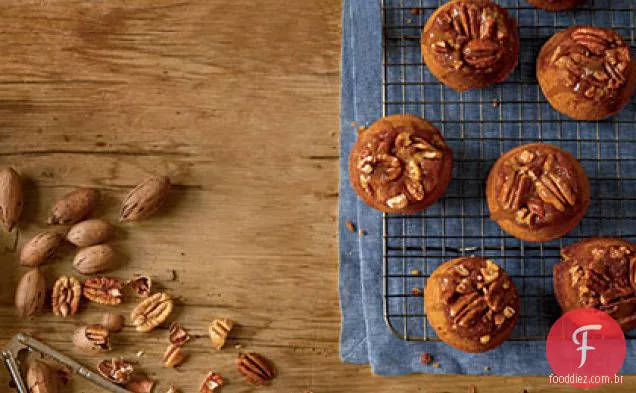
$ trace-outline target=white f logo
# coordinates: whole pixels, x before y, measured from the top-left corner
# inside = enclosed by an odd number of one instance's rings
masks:
[[[588,350],[595,350],[595,348],[587,345],[588,331],[591,330],[601,330],[602,326],[600,325],[586,325],[579,328],[573,333],[572,338],[573,342],[578,345],[582,345],[576,349],[582,352],[581,357],[581,362],[578,368],[582,368],[586,361],[586,354]],[[577,337],[578,333],[582,332],[582,340],[580,343]]]

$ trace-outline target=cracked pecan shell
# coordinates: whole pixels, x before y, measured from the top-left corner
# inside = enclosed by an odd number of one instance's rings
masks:
[[[110,351],[111,347],[109,337],[110,333],[107,329],[100,325],[93,324],[93,325],[84,326],[76,329],[72,340],[74,345],[78,350],[86,352],[103,352]]]
[[[429,69],[441,82],[459,91],[485,87],[505,80],[516,68],[519,52],[519,41],[516,21],[508,15],[507,11],[489,0],[455,0],[444,4],[433,13],[424,27],[421,38],[422,55]]]
[[[479,257],[463,257],[446,262],[434,271],[427,283],[425,294],[425,306],[428,319],[440,338],[447,343],[465,352],[484,352],[492,349],[501,344],[512,331],[519,317],[520,300],[513,282],[504,270],[491,260]]]
[[[592,238],[564,247],[561,251],[562,261],[554,267],[554,285],[555,295],[564,313],[579,308],[595,308],[607,313],[615,319],[626,332],[636,327],[636,244],[619,238]]]
[[[550,11],[563,11],[568,10],[575,7],[580,4],[583,0],[526,0],[527,2],[536,7],[544,9]]]
[[[413,213],[424,209],[439,199],[450,182],[452,167],[452,153],[439,132],[431,123],[412,115],[394,115],[380,119],[361,133],[349,156],[349,175],[352,186],[363,201],[376,209],[387,212]]]
[[[74,315],[78,309],[82,294],[82,285],[78,279],[72,276],[62,276],[55,282],[52,293],[52,308],[54,313],[59,316],[65,317],[69,315]]]
[[[200,388],[199,393],[212,393],[216,391],[220,387],[224,384],[224,380],[220,375],[215,372],[209,372],[205,378]]]
[[[636,74],[630,48],[620,35],[614,30],[589,26],[575,26],[555,34],[541,49],[537,62],[537,77],[544,94],[551,105],[558,111],[576,120],[600,120],[616,114],[628,103],[636,88]]]
[[[145,298],[149,296],[152,288],[152,281],[151,277],[147,276],[137,276],[127,282],[126,284],[137,296]]]
[[[132,376],[134,372],[134,368],[132,364],[127,362],[122,359],[104,359],[98,363],[97,368],[98,372],[105,378],[114,383],[119,384],[125,384],[131,381]]]
[[[124,284],[118,279],[100,276],[101,277],[95,277],[85,280],[83,288],[83,295],[89,300],[95,303],[107,305],[117,305],[121,303],[123,298],[122,289]]]
[[[131,313],[131,319],[138,332],[148,332],[153,330],[167,319],[173,309],[173,301],[169,295],[165,293],[157,293],[140,302]]]
[[[275,378],[275,370],[269,361],[257,353],[240,353],[237,362],[237,367],[240,374],[244,377],[246,381],[254,385],[261,386],[266,384],[274,378]]]
[[[61,381],[56,372],[51,366],[38,360],[31,362],[27,370],[25,381],[29,392],[34,393],[58,393]]]
[[[582,167],[572,155],[555,146],[543,144],[530,144],[518,147],[503,155],[494,165],[489,175],[486,190],[491,219],[495,220],[506,232],[522,240],[538,242],[552,240],[563,236],[579,223],[588,210],[590,195],[588,179]]]

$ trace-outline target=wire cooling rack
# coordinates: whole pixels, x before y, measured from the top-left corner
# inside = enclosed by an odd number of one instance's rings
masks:
[[[590,236],[618,236],[636,241],[636,103],[632,102],[617,116],[602,122],[582,122],[571,120],[552,109],[543,96],[535,77],[535,61],[541,46],[554,33],[575,24],[589,24],[615,28],[634,48],[636,32],[634,0],[588,1],[573,12],[551,13],[536,9],[522,0],[504,0],[496,1],[518,20],[521,44],[520,62],[516,70],[505,82],[489,88],[459,93],[438,82],[422,62],[419,39],[425,21],[443,1],[413,0],[382,0],[383,42],[383,114],[408,113],[424,117],[440,128],[453,151],[455,160],[453,179],[443,199],[423,212],[415,215],[384,214],[383,218],[384,300],[385,319],[390,329],[403,340],[439,340],[426,318],[421,292],[431,272],[444,261],[462,256],[481,255],[497,261],[512,277],[522,298],[522,308],[519,322],[511,337],[515,340],[544,340],[550,327],[561,313],[553,295],[552,268],[560,259],[559,254],[562,246]],[[519,145],[538,141],[555,144],[571,152],[578,158],[588,174],[592,191],[592,200],[588,214],[580,225],[564,239],[541,244],[525,243],[507,235],[489,218],[485,198],[485,180],[492,165],[501,154]]]

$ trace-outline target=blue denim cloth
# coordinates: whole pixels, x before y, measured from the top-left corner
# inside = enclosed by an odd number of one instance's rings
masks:
[[[340,354],[343,362],[360,364],[369,363],[374,373],[381,375],[400,375],[414,373],[466,374],[477,375],[549,375],[551,371],[546,358],[544,341],[508,341],[498,348],[485,354],[466,354],[440,342],[415,342],[401,340],[390,331],[384,320],[382,281],[382,215],[359,200],[349,184],[347,157],[356,138],[356,127],[372,123],[382,115],[381,17],[380,0],[343,0],[342,78],[341,85],[341,126],[339,262],[339,286],[342,315]],[[466,146],[462,144],[453,147],[457,155],[466,154],[467,149],[479,149],[490,161],[478,174],[484,177],[502,147],[495,148],[486,143],[479,147]],[[609,221],[604,225],[590,222],[582,226],[581,234],[616,234],[614,224]],[[621,373],[636,373],[636,340],[628,340],[627,357]],[[440,369],[420,364],[420,354],[430,352],[440,364]],[[428,108],[421,112],[413,112],[438,124],[439,115],[434,108]],[[586,169],[593,176],[603,177],[604,166],[591,161]],[[364,237],[350,232],[344,224],[348,218],[367,233]],[[518,144],[533,141],[532,136],[521,137],[521,129],[513,131],[520,139],[505,146],[506,150]],[[622,171],[622,176],[635,175],[636,165],[630,161]],[[620,117],[633,121],[636,117],[632,104]],[[621,154],[636,159],[633,143],[627,145]],[[571,131],[585,136],[586,128],[569,131],[564,124],[561,136]],[[447,120],[458,116],[456,108],[448,108]],[[550,108],[546,107],[543,116],[559,117]],[[436,233],[442,230],[433,223],[425,231]],[[530,122],[525,126],[531,133],[536,131],[537,125]],[[586,146],[578,146],[580,156],[587,154]],[[442,131],[447,135],[455,130],[442,127]],[[499,99],[506,100],[504,88]],[[537,113],[527,113],[531,120]],[[439,2],[423,0],[423,4]],[[635,188],[623,192],[636,193]],[[445,231],[460,231],[452,227]],[[552,18],[552,14],[545,13],[547,18]],[[633,187],[632,183],[620,187]],[[533,89],[529,94],[538,95]],[[550,130],[542,130],[547,136]],[[570,150],[577,148],[565,145]],[[490,93],[499,91],[491,88]]]

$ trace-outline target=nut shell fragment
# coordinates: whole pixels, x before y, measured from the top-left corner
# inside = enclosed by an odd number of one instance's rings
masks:
[[[61,276],[54,284],[52,295],[52,305],[53,311],[56,315],[64,317],[69,315],[73,315],[77,312],[82,294],[82,284],[74,277]]]
[[[55,252],[60,245],[64,237],[62,234],[50,231],[46,231],[38,234],[27,242],[24,245],[20,253],[20,264],[27,266],[36,266],[41,264],[53,256]]]
[[[103,272],[112,269],[115,263],[116,255],[115,250],[109,245],[103,244],[93,246],[84,248],[78,251],[74,259],[73,264],[75,270],[82,274],[93,274]]]
[[[40,272],[38,268],[33,268],[23,275],[16,288],[15,299],[15,306],[19,316],[23,317],[30,316],[40,311],[44,305],[46,294],[46,281],[44,275]]]
[[[73,224],[79,221],[89,214],[91,210],[95,207],[99,198],[99,193],[96,189],[90,188],[78,188],[65,196],[65,197],[55,203],[51,211],[47,223],[54,225],[66,225]]]
[[[217,319],[213,321],[209,328],[209,333],[213,349],[217,350],[221,350],[224,345],[229,334],[235,323],[230,319],[224,318],[222,319]]]
[[[26,383],[27,387],[31,393],[57,393],[59,390],[59,379],[55,371],[48,365],[39,361],[34,361],[28,367],[26,375]]]
[[[88,220],[82,221],[72,226],[65,238],[71,243],[79,247],[87,247],[103,243],[111,239],[115,232],[114,227],[108,222],[102,219],[92,219]]]
[[[139,303],[131,313],[131,319],[138,332],[148,332],[153,330],[167,319],[173,309],[173,301],[169,295],[165,293],[157,293]]]
[[[151,393],[155,384],[154,380],[147,378],[135,380],[126,384],[125,388],[131,392],[136,393]]]
[[[186,330],[181,327],[177,321],[173,321],[170,326],[169,331],[169,339],[170,343],[175,345],[180,346],[184,344],[190,340],[190,336]]]
[[[23,189],[22,180],[19,174],[12,168],[7,167],[0,169],[0,222],[5,229],[10,233],[17,223],[22,213],[24,203],[23,200]]]
[[[137,296],[145,298],[149,296],[152,288],[152,279],[148,276],[139,276],[132,279],[127,282],[127,286],[133,290]]]
[[[153,176],[140,184],[131,191],[126,197],[122,205],[120,216],[120,221],[136,221],[148,217],[156,212],[166,201],[170,187],[170,179],[166,176]]]
[[[99,362],[97,366],[97,370],[103,377],[116,384],[124,384],[129,383],[134,372],[134,368],[132,364],[126,362],[122,359],[106,359]]]
[[[110,332],[105,328],[103,326],[94,324],[81,327],[75,330],[72,341],[75,347],[81,351],[88,352],[106,352],[111,350],[109,338]]]

